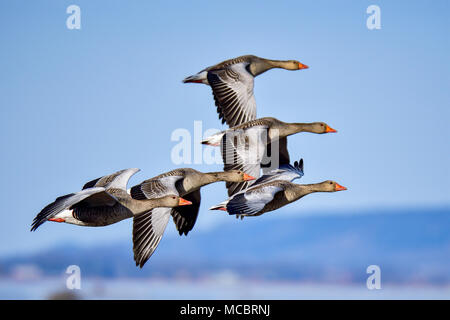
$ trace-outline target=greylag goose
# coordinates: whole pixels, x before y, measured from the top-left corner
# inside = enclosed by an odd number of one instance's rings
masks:
[[[183,80],[184,83],[202,83],[211,86],[218,114],[223,123],[225,122],[231,127],[256,119],[256,104],[253,91],[254,85],[254,77],[274,68],[280,68],[288,70],[297,70],[309,68],[307,66],[295,60],[289,60],[285,61],[265,59],[252,55],[247,55],[228,60],[207,68],[194,75],[188,77]]]
[[[267,183],[276,180],[287,181],[291,182],[295,180],[303,177],[304,173],[304,163],[302,158],[299,162],[295,161],[294,165],[286,164],[281,165],[279,168],[270,171],[266,173],[255,181],[249,188],[254,188],[259,185]],[[216,206],[211,207],[210,210],[223,210],[227,203],[240,194],[244,193],[249,189],[245,189],[238,192],[233,195],[227,200]],[[236,219],[241,218],[242,220],[244,216],[236,214]]]
[[[192,203],[189,209],[179,207],[175,208],[156,208],[144,214],[134,217],[133,224],[133,248],[136,265],[142,267],[150,257],[156,249],[163,235],[171,215],[180,235],[184,234],[187,235],[194,225],[198,215],[201,199],[200,192],[201,187],[218,181],[237,182],[252,180],[254,178],[239,170],[233,170],[222,172],[213,172],[203,173],[190,168],[183,168],[170,171],[147,180],[131,188],[130,193],[132,198],[138,200],[142,200],[150,198],[159,197],[169,194],[176,194],[181,196]]]
[[[133,199],[126,191],[126,186],[129,179],[132,175],[139,171],[139,169],[127,169],[90,181],[84,185],[82,191],[59,197],[52,203],[46,206],[33,220],[31,231],[34,231],[46,221],[63,222],[83,226],[106,226],[143,213],[160,206],[169,207],[175,207],[190,204],[192,203],[174,194],[166,195],[155,199],[137,200]]]
[[[202,141],[203,144],[217,146],[221,145],[221,149],[224,166],[224,170],[242,170],[255,177],[259,177],[261,168],[266,172],[281,165],[288,165],[290,162],[289,154],[287,148],[287,136],[302,132],[307,132],[319,134],[337,132],[324,122],[304,123],[287,123],[271,117],[256,119],[215,134]],[[250,183],[246,182],[240,183],[230,182],[226,184],[228,191],[229,196],[249,187]],[[276,153],[272,157],[272,151]],[[275,155],[279,155],[277,160]]]
[[[296,201],[308,194],[316,192],[333,192],[346,190],[348,189],[333,181],[329,180],[320,183],[312,184],[306,184],[302,185],[283,180],[275,180],[253,186],[246,190],[233,196],[220,204],[211,208],[213,210],[220,210],[227,211],[230,215],[251,216],[258,216],[264,213],[276,210],[288,204]]]

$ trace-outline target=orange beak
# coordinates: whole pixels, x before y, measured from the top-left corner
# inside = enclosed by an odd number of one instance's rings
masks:
[[[244,174],[244,181],[256,180],[254,179],[257,179],[245,173]]]
[[[335,133],[338,131],[332,128],[327,125],[326,129],[326,133]]]
[[[298,66],[300,70],[301,69],[305,69],[310,68],[308,66],[299,62]]]
[[[49,218],[48,221],[58,222],[62,223],[60,222],[65,222],[65,220],[61,218]]]
[[[187,205],[191,205],[193,203],[180,197],[179,200],[179,206]]]
[[[335,190],[336,191],[342,191],[347,190],[347,188],[338,184],[339,183],[336,183]]]

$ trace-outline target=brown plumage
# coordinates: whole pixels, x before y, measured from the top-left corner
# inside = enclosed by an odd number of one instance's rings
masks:
[[[46,206],[35,218],[32,225],[32,231],[36,230],[38,227],[48,220],[73,224],[83,226],[106,226],[143,213],[154,208],[162,206],[167,207],[174,207],[185,201],[175,194],[166,194],[163,196],[150,199],[137,200],[132,198],[126,191],[126,186],[129,178],[140,169],[126,169],[91,181],[84,185],[83,189],[78,192],[59,197],[52,203]]]
[[[298,200],[306,195],[316,192],[333,192],[346,190],[346,188],[333,181],[329,180],[320,183],[312,184],[296,184],[289,181],[281,180],[274,180],[251,187],[244,191],[238,193],[222,203],[211,208],[214,210],[226,210],[230,215],[251,216],[258,216],[268,212],[273,211]]]

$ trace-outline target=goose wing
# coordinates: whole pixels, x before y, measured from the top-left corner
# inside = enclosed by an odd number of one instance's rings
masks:
[[[180,235],[184,234],[187,235],[189,231],[191,231],[195,224],[199,211],[201,199],[200,189],[187,194],[184,194],[182,197],[185,199],[192,202],[192,205],[186,206],[181,206],[173,208],[171,212],[173,220]]]
[[[265,174],[271,171],[284,165],[290,165],[290,158],[289,153],[287,147],[287,136],[279,139],[275,142],[268,143],[267,147],[267,151],[261,165],[264,174]],[[276,154],[278,157],[277,161],[273,161]]]
[[[160,176],[147,180],[135,186],[130,189],[130,194],[133,199],[141,200],[146,199],[150,199],[165,196],[170,194],[174,194],[178,195],[178,191],[176,187],[177,182],[184,178],[183,176],[165,176],[161,177]]]
[[[147,212],[133,218],[133,246],[134,258],[136,265],[142,268],[146,262],[151,256],[156,249],[160,242],[165,230],[170,217],[171,208],[155,208]]]
[[[240,193],[231,198],[229,202],[227,203],[226,208],[230,215],[258,215],[264,208],[268,203],[272,201],[277,193],[284,190],[283,185],[279,183],[267,183],[265,184],[249,188],[249,190]]]
[[[231,127],[241,124],[250,120],[256,119],[256,103],[253,92],[254,84],[254,76],[247,71],[248,62],[240,62],[242,63],[232,64],[220,69],[215,69],[208,71],[207,76],[208,81],[212,89],[215,102],[220,119],[222,119],[222,123],[226,122]]]
[[[39,214],[33,220],[31,231],[34,231],[47,220],[54,217],[59,213],[65,210],[71,210],[79,207],[80,213],[83,208],[99,206],[114,206],[117,202],[115,197],[107,193],[103,187],[96,187],[94,188],[89,188],[76,193],[72,193],[64,196],[59,197],[52,203],[43,208]]]
[[[159,244],[166,228],[171,215],[172,208],[166,208],[162,207],[150,210],[133,218],[133,245],[134,259],[137,266],[143,267],[146,262],[151,256]],[[159,176],[145,181],[131,188],[130,193],[131,197],[138,200],[149,199],[160,197],[170,194],[174,194],[179,195],[176,185],[177,182],[184,178],[183,176],[175,176]]]
[[[280,180],[292,182],[296,179],[300,179],[304,175],[303,166],[303,158],[299,162],[295,161],[294,165],[286,164],[281,165],[278,169],[275,169],[267,172],[262,176],[256,180],[252,186],[259,185],[271,181],[276,180]],[[264,173],[264,168],[263,171]]]
[[[261,160],[262,160],[266,149],[267,133],[267,126],[262,125],[249,128],[245,130],[230,130],[225,133],[222,139],[221,148],[222,156],[224,164],[224,171],[233,170],[241,170],[256,178],[260,176]],[[226,186],[228,190],[228,195],[230,196],[248,187],[253,181],[248,181],[236,183],[227,181]]]
[[[131,176],[140,171],[140,169],[134,168],[127,169],[121,170],[112,174],[101,177],[88,182],[84,185],[82,189],[86,189],[94,187],[115,188],[125,190],[128,182]]]

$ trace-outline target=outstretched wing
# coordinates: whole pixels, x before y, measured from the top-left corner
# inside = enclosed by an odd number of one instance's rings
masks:
[[[82,189],[86,189],[96,187],[115,188],[125,190],[128,182],[131,176],[141,170],[137,168],[131,168],[127,169],[121,170],[112,174],[101,177],[88,182],[84,185]]]
[[[165,195],[174,194],[178,195],[178,191],[176,187],[176,182],[184,178],[181,176],[166,176],[164,177],[158,177],[146,180],[138,185],[134,186],[130,189],[130,194],[133,199],[141,200],[148,199],[165,196]]]
[[[275,180],[280,180],[292,182],[296,179],[300,179],[304,175],[303,168],[303,159],[300,159],[300,162],[294,161],[294,165],[286,164],[281,165],[278,169],[271,170],[256,180],[252,186],[260,185],[267,182]]]
[[[262,165],[263,175],[271,171],[284,165],[289,165],[290,161],[290,157],[287,148],[287,137],[279,138],[276,142],[272,142],[267,145],[267,151],[262,161]]]
[[[184,195],[182,197],[187,200],[192,202],[192,205],[186,206],[181,206],[173,208],[171,212],[173,220],[180,235],[184,234],[187,235],[189,231],[191,231],[195,224],[199,211],[201,199],[200,189]]]
[[[241,170],[256,178],[260,176],[260,171],[261,161],[264,155],[267,143],[267,126],[256,126],[245,130],[231,130],[226,132],[222,138],[221,149],[224,166],[224,171],[233,170]],[[228,195],[230,196],[248,187],[254,181],[247,181],[236,183],[227,181],[226,186],[228,190]]]
[[[71,208],[77,204],[90,197],[96,194],[105,193],[105,188],[101,187],[92,188],[86,189],[76,193],[74,193],[59,197],[52,203],[43,208],[39,214],[34,218],[32,225],[31,231],[34,231],[47,220],[55,216],[59,213],[63,211]],[[111,201],[115,201],[111,196]]]
[[[171,208],[155,208],[147,212],[133,218],[133,245],[134,259],[137,266],[143,267],[146,262],[151,256],[156,249],[160,242],[165,230],[170,217]]]
[[[281,185],[269,184],[259,186],[257,187],[253,187],[246,191],[235,195],[227,204],[226,207],[227,210],[230,215],[258,215],[264,208],[268,203],[272,201],[277,193],[284,190]]]
[[[208,71],[207,76],[208,81],[212,89],[219,116],[222,120],[222,123],[226,122],[231,127],[241,124],[250,120],[256,119],[256,103],[253,92],[254,84],[254,77],[247,70],[248,63],[243,62],[228,66],[222,69]]]
[[[172,208],[161,207],[153,209],[140,215],[134,217],[133,222],[133,248],[136,265],[142,267],[151,256],[159,244],[163,235],[171,215]],[[180,195],[176,187],[176,182],[184,178],[181,176],[159,176],[145,181],[138,185],[132,187],[130,191],[131,198],[139,200],[150,199],[164,196],[170,194]]]

